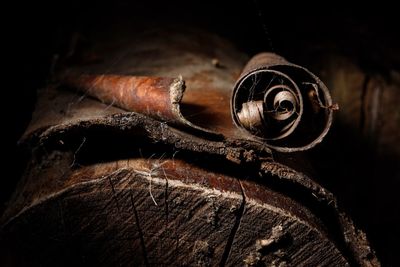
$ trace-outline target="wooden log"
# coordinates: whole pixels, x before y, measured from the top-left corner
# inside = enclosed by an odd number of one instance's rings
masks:
[[[22,204],[23,208],[5,224],[3,240],[7,245],[3,250],[3,255],[16,265],[66,265],[97,264],[103,266],[126,265],[206,266],[229,265],[287,264],[291,266],[308,265],[346,265],[347,261],[314,215],[297,202],[250,181],[243,181],[222,174],[210,172],[181,160],[171,159],[142,159],[138,158],[82,167],[69,173],[68,178],[55,187],[51,193],[37,195],[38,189],[34,189],[31,200]],[[51,180],[60,167],[68,168],[73,155],[66,156],[57,151],[49,155],[53,162],[44,168],[49,175],[46,179]],[[43,180],[46,176],[42,171],[34,178]],[[48,184],[44,181],[35,181],[30,187],[42,182]]]
[[[124,111],[55,87],[50,86],[40,92],[39,101],[31,124],[21,142],[30,153],[25,172],[1,220],[0,241],[0,257],[6,266],[68,266],[72,265],[129,266],[238,266],[271,266],[380,266],[365,237],[339,209],[333,196],[307,176],[274,160],[269,149],[245,140],[212,140],[192,135],[145,116]],[[154,32],[139,43],[126,42],[127,48],[142,52],[124,58],[117,67],[129,73],[141,57],[155,55],[161,67],[153,67],[154,61],[143,60],[134,73],[146,70],[147,75],[186,72],[188,87],[199,93],[204,86],[225,90],[232,88],[235,80],[234,73],[239,73],[244,56],[231,47],[227,42],[212,35],[194,32],[168,35],[168,42],[156,42],[166,31]],[[218,69],[213,65],[204,63],[215,57],[215,50],[221,62],[228,68]],[[151,44],[154,50],[146,54],[140,49]],[[187,62],[181,60],[186,56],[191,59],[192,67],[186,70]],[[202,40],[207,48],[213,41],[214,51],[202,48]],[[106,68],[112,66],[105,61],[105,66],[95,66],[90,68]],[[206,72],[208,80],[197,78]],[[193,95],[189,102],[194,104],[196,99]]]

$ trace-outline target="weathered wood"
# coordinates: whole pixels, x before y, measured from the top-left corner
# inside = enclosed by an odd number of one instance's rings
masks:
[[[369,65],[339,54],[332,54],[326,57],[319,57],[313,69],[319,69],[320,76],[331,90],[333,98],[340,103],[341,108],[332,127],[331,137],[323,145],[315,150],[314,165],[317,171],[324,174],[320,181],[329,187],[358,223],[368,233],[370,240],[374,245],[384,265],[395,266],[398,261],[397,253],[399,246],[396,238],[399,234],[400,217],[397,194],[400,183],[400,170],[399,166],[400,152],[400,111],[398,104],[400,97],[400,78],[399,71],[389,66],[387,62],[380,58],[383,69],[376,69],[378,64]]]
[[[23,253],[19,264],[48,265],[94,263],[104,266],[137,264],[162,265],[214,266],[219,264],[236,265],[263,263],[286,263],[292,266],[307,265],[346,265],[347,261],[329,238],[324,228],[310,212],[297,202],[250,181],[242,181],[226,175],[210,172],[179,160],[167,159],[131,159],[109,163],[97,164],[71,171],[68,178],[58,183],[51,194],[32,195],[30,201],[25,198],[24,208],[12,217],[3,230],[3,241],[8,244],[4,251],[14,261],[13,252]],[[57,151],[48,156],[55,164],[43,168],[53,175],[63,165],[68,168],[71,157],[62,158]],[[39,179],[47,178],[42,171],[32,178]],[[57,178],[49,175],[47,179]],[[36,188],[32,188],[34,193],[38,192]],[[248,190],[252,197],[247,196]]]
[[[214,266],[220,265],[333,266],[359,265],[364,266],[380,266],[365,237],[339,209],[333,195],[305,175],[274,160],[270,151],[258,143],[242,140],[211,140],[193,135],[142,115],[121,110],[55,87],[49,87],[41,91],[37,108],[32,122],[20,144],[31,152],[25,173],[1,220],[0,241],[0,255],[5,265],[14,266],[94,265],[109,266],[155,265]],[[113,47],[112,51],[126,55],[117,67],[106,60],[104,65],[91,67],[105,71],[154,74],[167,76],[182,72],[187,74],[188,87],[200,94],[203,87],[227,90],[233,86],[235,71],[239,71],[244,57],[223,40],[202,33],[199,39],[189,35],[169,34],[166,44],[155,40],[165,40],[165,31],[153,32],[134,46],[129,41],[125,45],[138,53]],[[218,69],[204,63],[215,57],[215,53],[226,68]],[[153,45],[151,53],[144,53],[141,48]],[[212,51],[206,50],[211,40],[216,48]],[[197,78],[206,72],[207,80]],[[143,57],[155,59],[138,62]],[[190,101],[195,104],[195,92]],[[233,122],[217,117],[225,123]],[[206,40],[208,45],[200,46]]]

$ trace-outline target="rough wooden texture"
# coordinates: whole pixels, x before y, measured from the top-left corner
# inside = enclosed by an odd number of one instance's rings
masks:
[[[258,187],[254,182],[243,181],[221,174],[214,174],[178,160],[157,160],[133,159],[84,167],[70,173],[69,178],[50,194],[31,195],[31,203],[24,203],[24,208],[5,225],[3,240],[10,244],[4,252],[23,252],[20,265],[29,263],[39,265],[96,263],[103,266],[136,264],[163,265],[213,266],[223,263],[229,265],[240,265],[251,260],[264,263],[285,262],[292,266],[305,265],[345,265],[346,261],[314,216],[306,209],[291,199],[264,188],[255,193],[253,187]],[[49,173],[54,173],[61,166],[57,164],[49,167]],[[68,166],[69,160],[60,159],[59,163]],[[251,198],[247,197],[247,190],[256,195]],[[267,240],[260,249],[256,243]],[[47,176],[39,173],[36,179],[42,179]],[[274,237],[271,231],[279,231]]]
[[[398,189],[400,185],[400,170],[399,166],[400,152],[400,111],[398,104],[400,97],[400,72],[387,66],[387,62],[381,62],[386,69],[375,69],[378,64],[366,66],[364,62],[359,62],[343,56],[332,54],[326,57],[320,57],[313,69],[319,69],[318,73],[331,90],[333,98],[339,103],[341,108],[337,115],[329,138],[315,151],[318,164],[314,164],[315,168],[325,176],[319,181],[330,188],[352,214],[353,219],[367,232],[382,259],[384,265],[393,266],[397,265],[399,245],[397,238],[400,234],[400,218],[398,196]]]
[[[339,209],[332,194],[305,175],[283,164],[276,162],[268,149],[247,140],[212,140],[193,135],[142,115],[121,110],[55,87],[50,86],[41,91],[37,107],[32,122],[20,144],[29,152],[26,170],[1,220],[0,241],[0,257],[7,266],[99,265],[104,266],[124,265],[169,266],[235,266],[239,265],[258,266],[262,265],[289,266],[380,266],[365,237]],[[140,66],[146,74],[182,72],[188,74],[188,87],[196,88],[200,93],[202,87],[216,84],[222,87],[234,84],[233,72],[240,69],[243,56],[224,41],[213,36],[205,38],[189,38],[187,34],[168,35],[168,43],[156,42],[164,32],[154,31],[147,42],[141,38],[132,55],[114,47],[111,51],[126,54],[116,67],[105,60],[103,71],[120,68],[129,72],[129,66]],[[214,70],[215,66],[204,64],[216,54],[207,50],[211,39],[222,63],[232,67]],[[189,79],[205,71],[209,80]],[[151,54],[139,49],[147,44],[154,46]],[[187,56],[191,58],[190,69],[185,69],[188,61],[180,61]],[[138,62],[139,57],[152,58],[156,55],[155,59]],[[208,45],[201,46],[201,39]]]
[[[365,71],[345,57],[336,56],[330,57],[319,63],[323,65],[322,72],[322,76],[326,82],[332,89],[332,95],[337,101],[341,103],[341,111],[338,115],[341,122],[355,131],[359,131],[364,140],[376,150],[378,156],[389,153],[391,154],[400,155],[400,147],[397,145],[400,141],[400,111],[397,106],[397,102],[400,96],[399,88],[400,86],[400,76],[399,72],[395,70],[382,74]]]

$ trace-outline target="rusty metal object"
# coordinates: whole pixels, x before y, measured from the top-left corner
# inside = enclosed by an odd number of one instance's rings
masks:
[[[283,58],[273,53],[262,53],[253,57],[244,68],[234,88],[231,104],[232,117],[236,125],[258,139],[267,143],[269,147],[281,152],[289,152],[307,150],[323,140],[329,129],[332,121],[332,111],[337,109],[337,105],[333,105],[328,89],[316,76],[303,67],[290,63]]]
[[[62,83],[72,88],[77,89],[90,96],[96,98],[104,103],[117,106],[126,110],[143,114],[159,120],[167,122],[176,125],[186,126],[196,130],[210,134],[218,135],[211,131],[196,125],[185,119],[181,113],[180,108],[180,103],[182,99],[185,88],[185,83],[182,77],[175,78],[159,77],[149,77],[117,75],[101,75],[87,74],[67,73],[59,77]]]

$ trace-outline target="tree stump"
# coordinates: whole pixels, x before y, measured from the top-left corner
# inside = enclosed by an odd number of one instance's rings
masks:
[[[140,114],[125,111],[76,94],[54,85],[50,85],[40,91],[39,100],[32,121],[21,142],[29,153],[25,172],[2,218],[0,237],[0,256],[6,266],[54,266],[89,265],[112,266],[242,266],[380,266],[364,234],[356,228],[337,206],[335,197],[304,174],[276,161],[270,150],[250,143],[213,139],[192,134]],[[191,30],[184,32],[165,35],[165,31],[146,32],[141,36],[112,43],[103,42],[93,50],[105,57],[101,64],[79,67],[81,71],[111,72],[121,74],[177,76],[182,74],[192,92],[187,92],[186,103],[196,104],[196,99],[205,89],[216,88],[216,92],[231,89],[247,58],[226,41],[208,33]],[[233,123],[221,114],[214,119],[223,123]],[[222,68],[211,63],[216,58],[221,62]],[[223,106],[229,99],[216,98]],[[203,109],[202,114],[211,114]],[[117,58],[118,64],[111,64]]]

